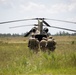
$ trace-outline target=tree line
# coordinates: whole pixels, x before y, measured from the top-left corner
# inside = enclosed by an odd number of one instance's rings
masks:
[[[8,34],[4,33],[3,34],[1,33],[0,32],[0,37],[15,37],[19,36],[17,37],[22,36],[22,34],[20,35],[21,34],[17,34],[15,33],[16,34],[6,33]]]
[[[5,34],[7,33],[0,33],[0,37],[15,37],[24,36],[26,33],[19,34],[15,33],[13,34],[9,33]],[[67,32],[63,31],[64,32],[59,31],[61,32],[58,32],[55,34],[52,35],[59,36],[71,36],[69,35],[73,36],[76,36],[76,33],[71,33],[71,34]],[[51,34],[50,32],[49,34]]]
[[[60,31],[58,32],[54,35],[59,36],[71,36],[69,35],[73,36],[76,36],[76,33],[71,33],[63,31],[62,32]]]

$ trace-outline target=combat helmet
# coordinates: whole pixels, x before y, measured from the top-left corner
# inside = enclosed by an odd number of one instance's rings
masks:
[[[34,37],[35,37],[35,33],[31,33],[31,36]]]
[[[47,38],[51,39],[54,37],[50,36]]]
[[[44,37],[41,39],[46,40],[48,39]]]

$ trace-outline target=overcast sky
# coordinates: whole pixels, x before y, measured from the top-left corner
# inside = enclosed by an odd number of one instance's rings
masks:
[[[76,22],[76,0],[0,0],[0,22],[13,20],[22,19],[34,18],[39,17],[46,18],[55,19],[64,20]],[[33,26],[28,27],[30,26],[18,28],[9,29],[9,27],[21,25],[27,25],[37,23],[37,21],[26,21],[24,22],[13,23],[5,24],[0,24],[0,33],[25,33],[25,32],[30,30],[32,27]],[[48,21],[47,19],[47,21],[50,25],[55,26],[67,28],[76,30],[76,24],[70,23],[59,22],[51,21],[52,20]],[[49,32],[53,33],[52,34],[56,33],[60,31],[64,31],[62,30],[53,28],[49,28]],[[70,30],[69,33],[72,33]]]

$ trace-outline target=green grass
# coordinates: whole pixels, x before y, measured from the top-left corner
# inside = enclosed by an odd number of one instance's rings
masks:
[[[62,37],[64,36],[61,37],[60,36],[56,37],[55,38],[57,42],[57,44],[55,52],[52,52],[48,55],[47,51],[46,53],[39,51],[37,54],[32,52],[27,46],[27,40],[24,38],[6,38],[8,39],[4,38],[1,38],[0,41],[0,75],[76,75],[76,36],[72,37],[74,36],[69,37],[67,36]],[[72,44],[72,41],[74,41],[74,44]],[[11,41],[8,41],[9,40]]]

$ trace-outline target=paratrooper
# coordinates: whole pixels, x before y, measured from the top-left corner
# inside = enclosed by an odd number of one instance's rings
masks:
[[[28,46],[30,49],[36,51],[34,52],[38,52],[39,46],[39,41],[35,38],[35,34],[33,32],[30,39],[29,38]]]
[[[55,44],[56,46],[56,42],[51,35],[50,37],[49,35],[49,37],[47,41],[47,49],[50,51],[54,51],[56,47]]]
[[[45,52],[46,51],[47,39],[48,38],[43,37],[41,41],[40,42],[40,49]]]

